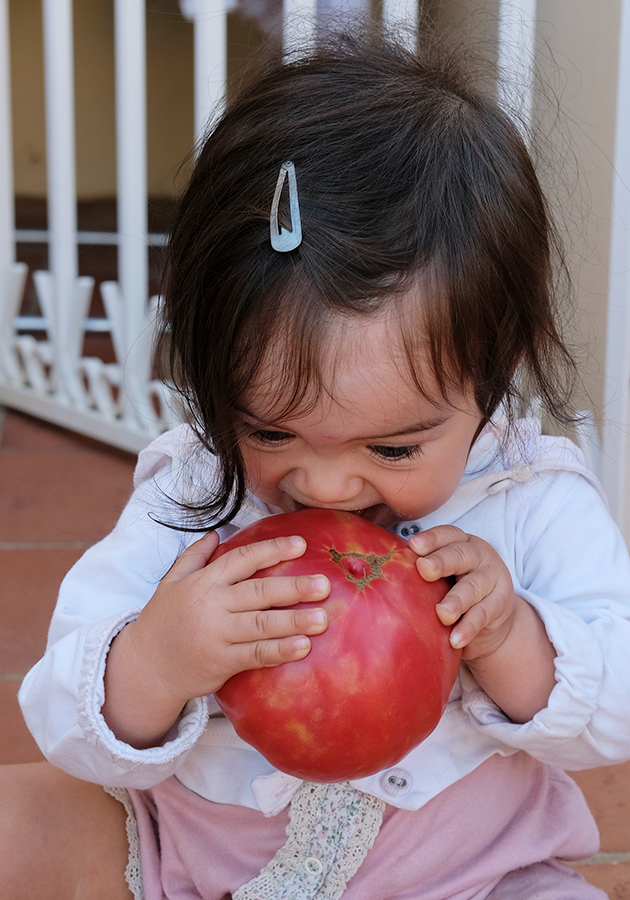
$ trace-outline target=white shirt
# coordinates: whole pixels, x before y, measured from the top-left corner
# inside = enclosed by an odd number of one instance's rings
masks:
[[[547,706],[524,725],[511,722],[476,683],[463,663],[445,713],[434,732],[392,769],[351,783],[401,808],[415,810],[496,753],[508,755],[523,749],[544,763],[577,770],[630,759],[630,564],[626,547],[607,510],[600,486],[584,465],[580,452],[568,440],[542,436],[536,420],[524,420],[506,441],[501,423],[488,425],[473,447],[461,485],[443,506],[420,521],[399,523],[393,530],[404,537],[438,524],[450,523],[491,543],[510,570],[516,592],[536,609],[556,650],[556,683]],[[159,438],[140,454],[135,477],[136,488],[112,534],[86,552],[64,580],[51,624],[45,657],[26,675],[19,697],[28,726],[48,760],[78,777],[106,785],[145,788],[175,774],[184,785],[212,801],[244,805],[274,815],[287,804],[301,781],[278,771],[237,736],[212,697],[190,700],[173,734],[162,746],[138,750],[116,739],[101,714],[105,660],[110,643],[123,626],[137,616],[172,563],[198,535],[177,531],[156,522],[181,522],[179,507],[164,498],[195,499],[213,476],[214,462],[184,425]],[[248,523],[275,512],[250,495],[232,523],[219,530],[222,539]]]

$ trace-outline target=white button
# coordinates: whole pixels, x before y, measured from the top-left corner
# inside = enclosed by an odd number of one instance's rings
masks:
[[[315,876],[320,875],[323,871],[323,866],[322,862],[318,859],[314,857],[308,857],[304,863],[304,867],[309,874]]]
[[[381,778],[381,785],[385,793],[391,796],[399,796],[408,792],[412,784],[412,776],[407,770],[400,768],[395,768],[384,772]]]
[[[419,533],[421,529],[418,525],[412,524],[414,525],[405,526],[401,527],[400,532],[403,537],[407,538],[414,535]]]

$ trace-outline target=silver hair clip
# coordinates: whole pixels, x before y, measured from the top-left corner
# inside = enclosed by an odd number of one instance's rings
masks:
[[[270,218],[270,236],[272,248],[279,252],[287,252],[295,249],[302,243],[302,233],[295,168],[293,162],[287,161],[281,165],[272,203]],[[281,194],[285,179],[288,174],[288,180],[291,226],[292,230],[281,228],[278,221],[278,213]]]

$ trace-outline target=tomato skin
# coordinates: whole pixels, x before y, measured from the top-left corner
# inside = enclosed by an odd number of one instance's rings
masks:
[[[434,730],[443,712],[457,674],[461,653],[449,645],[450,629],[440,623],[435,608],[450,587],[446,580],[426,583],[415,568],[416,557],[403,539],[353,514],[337,510],[309,509],[265,518],[237,532],[216,550],[213,560],[232,548],[268,538],[298,534],[308,541],[304,556],[260,571],[254,577],[273,575],[324,574],[331,580],[331,591],[327,600],[299,605],[326,608],[329,626],[324,633],[311,637],[311,650],[304,659],[273,667],[246,671],[233,676],[214,696],[240,737],[255,748],[278,770],[314,782],[337,782],[362,778],[396,764]]]

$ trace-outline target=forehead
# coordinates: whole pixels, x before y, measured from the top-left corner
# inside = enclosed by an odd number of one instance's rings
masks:
[[[325,329],[308,377],[303,370],[296,372],[288,337],[283,341],[277,341],[270,347],[263,365],[247,393],[246,405],[260,417],[271,420],[309,415],[316,410],[322,418],[329,416],[334,406],[356,415],[360,409],[370,413],[382,426],[393,425],[409,415],[417,415],[419,404],[425,409],[445,406],[445,402],[433,376],[427,354],[419,340],[414,348],[412,368],[402,337],[401,324],[390,314],[368,316],[337,316],[332,318]],[[297,381],[302,383],[300,389],[296,390]]]

